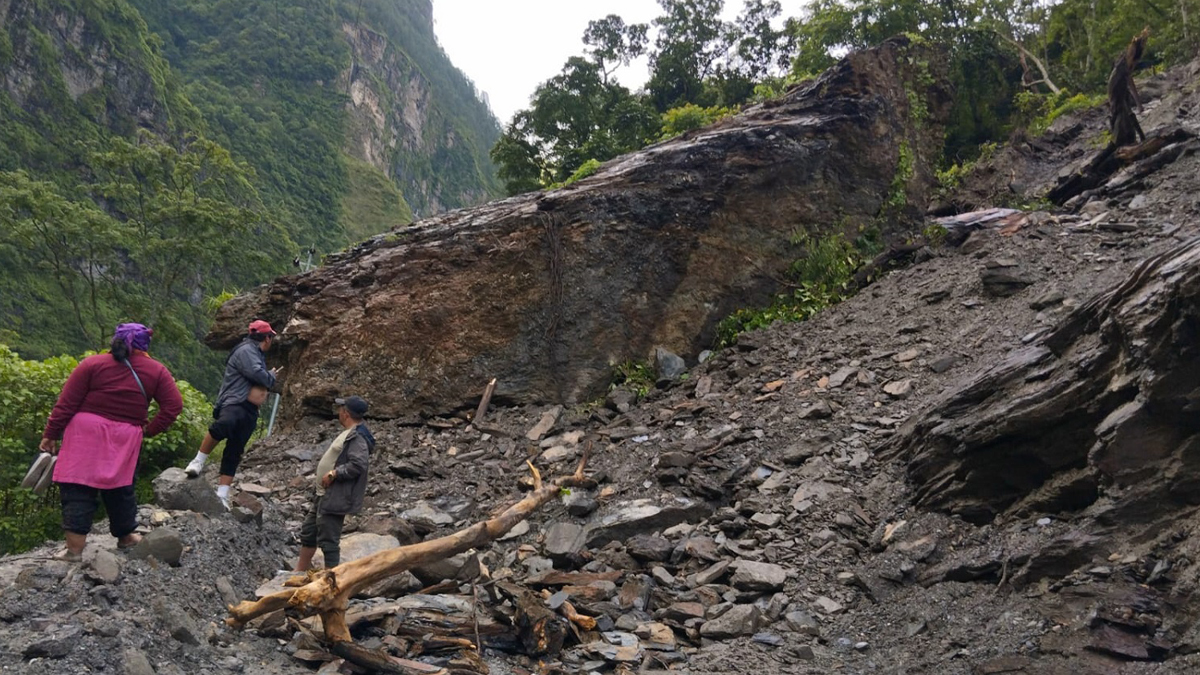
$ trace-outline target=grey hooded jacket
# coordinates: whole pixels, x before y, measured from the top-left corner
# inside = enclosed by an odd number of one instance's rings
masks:
[[[226,362],[222,383],[217,395],[217,408],[246,402],[252,386],[259,385],[269,389],[275,385],[276,377],[266,367],[266,360],[258,342],[246,337],[231,352]]]
[[[375,439],[364,423],[360,423],[346,439],[342,451],[335,464],[336,477],[327,488],[320,502],[320,515],[344,515],[357,513],[362,507],[367,484],[369,457],[375,446]]]

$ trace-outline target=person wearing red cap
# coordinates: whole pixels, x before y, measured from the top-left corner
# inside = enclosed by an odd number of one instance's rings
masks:
[[[200,475],[210,453],[221,440],[226,442],[221,461],[217,495],[228,508],[230,487],[246,445],[257,426],[259,408],[266,399],[267,390],[275,385],[278,369],[267,369],[264,355],[272,346],[276,333],[267,321],[255,320],[249,324],[247,335],[230,353],[226,361],[224,374],[213,413],[214,422],[210,426],[197,454],[185,469],[188,476],[194,478]]]

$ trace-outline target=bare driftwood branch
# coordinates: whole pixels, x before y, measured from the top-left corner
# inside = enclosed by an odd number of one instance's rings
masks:
[[[1017,49],[1023,58],[1031,60],[1039,70],[1042,76],[1042,80],[1026,84],[1031,87],[1036,84],[1043,83],[1055,94],[1059,93],[1060,89],[1051,79],[1044,63],[1035,55],[1018,42],[1005,34],[1001,31],[995,30],[995,34],[1008,43]]]
[[[348,601],[359,591],[381,580],[429,562],[444,559],[471,549],[483,547],[506,533],[540,507],[555,498],[563,487],[580,485],[585,481],[584,470],[590,454],[590,448],[584,454],[574,474],[560,477],[544,485],[540,475],[532,465],[535,489],[520,501],[493,517],[447,536],[411,545],[389,549],[360,559],[344,563],[332,569],[315,571],[289,579],[284,590],[253,601],[248,600],[229,607],[230,617],[225,620],[229,626],[239,628],[252,619],[280,609],[289,608],[291,614],[302,616],[320,615],[326,642],[332,644],[351,641],[346,615]]]

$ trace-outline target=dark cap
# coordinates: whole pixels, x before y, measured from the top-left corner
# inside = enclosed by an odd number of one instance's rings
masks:
[[[358,418],[364,417],[368,409],[368,403],[362,398],[358,396],[351,396],[344,398],[336,398],[335,403],[346,408],[348,412]]]

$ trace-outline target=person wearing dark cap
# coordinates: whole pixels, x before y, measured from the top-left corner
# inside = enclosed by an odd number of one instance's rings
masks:
[[[319,461],[315,475],[315,500],[301,528],[300,536],[301,548],[295,571],[308,571],[318,546],[323,553],[326,568],[336,567],[340,561],[340,538],[346,515],[357,513],[362,507],[367,484],[369,457],[375,446],[375,440],[364,421],[369,404],[359,396],[334,399],[338,409],[338,419],[344,430],[332,442]]]
[[[249,324],[247,334],[226,358],[224,375],[213,413],[214,422],[210,426],[197,454],[185,468],[187,475],[192,478],[199,476],[210,453],[221,440],[226,442],[221,461],[217,495],[228,508],[230,487],[246,446],[257,425],[259,407],[265,402],[267,390],[275,385],[278,369],[267,370],[264,354],[272,347],[276,333],[267,321],[255,320]]]

